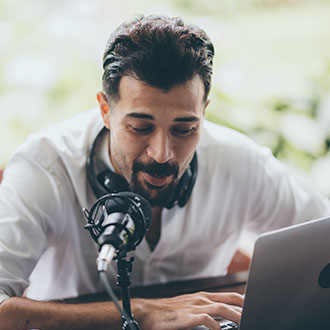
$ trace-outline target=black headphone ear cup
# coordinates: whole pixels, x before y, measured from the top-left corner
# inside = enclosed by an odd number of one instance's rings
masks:
[[[176,188],[176,192],[175,194],[176,200],[180,201],[184,196],[187,190],[191,176],[191,171],[189,167],[184,173],[178,183]]]
[[[126,191],[130,190],[129,189],[127,181],[121,176],[117,174],[109,169],[106,169],[97,175],[97,179],[104,189],[106,193],[116,193]]]
[[[182,178],[184,179],[182,183],[181,190],[178,194],[178,203],[179,207],[183,207],[188,201],[191,194],[196,181],[198,167],[197,156],[196,151],[195,153],[189,167],[184,174],[185,176],[186,174],[186,178]]]
[[[182,176],[179,181],[176,188],[174,197],[165,207],[169,209],[172,208],[175,204],[177,201],[178,206],[181,207],[185,206],[188,201],[193,189],[196,180],[198,167],[197,158],[196,152],[195,152],[194,156],[187,169]]]
[[[109,168],[99,173],[96,173],[95,168],[95,155],[97,146],[100,142],[103,135],[108,131],[106,127],[103,127],[101,131],[98,134],[90,150],[89,155],[87,159],[87,176],[90,184],[96,197],[99,198],[107,194],[116,192],[127,191],[128,189],[128,183],[123,177],[112,171]]]

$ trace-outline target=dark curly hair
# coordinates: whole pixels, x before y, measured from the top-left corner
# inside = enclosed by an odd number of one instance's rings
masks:
[[[210,90],[212,71],[212,65],[214,53],[214,46],[204,31],[195,25],[188,25],[180,18],[172,18],[165,16],[141,16],[132,21],[121,24],[111,35],[107,43],[103,59],[104,73],[102,79],[103,89],[108,99],[117,101],[120,97],[119,92],[119,82],[123,76],[132,76],[144,82],[153,87],[166,91],[191,79],[197,74],[201,77],[205,88],[204,100],[206,100]]]

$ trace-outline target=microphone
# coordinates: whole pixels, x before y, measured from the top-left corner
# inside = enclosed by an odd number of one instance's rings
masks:
[[[84,214],[88,221],[84,228],[89,230],[94,240],[100,247],[100,252],[97,261],[97,267],[99,272],[106,271],[109,264],[116,255],[120,255],[135,249],[137,245],[141,242],[150,224],[152,214],[151,207],[148,201],[138,194],[131,192],[120,192],[106,195],[97,200],[90,212],[84,208]]]

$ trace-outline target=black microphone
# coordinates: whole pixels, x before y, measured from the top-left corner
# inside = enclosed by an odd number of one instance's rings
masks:
[[[93,206],[89,213],[85,208],[84,212],[88,222],[85,226],[90,232],[94,240],[100,247],[100,252],[97,261],[98,271],[106,271],[107,267],[116,254],[120,255],[135,249],[137,245],[141,242],[150,224],[152,214],[151,207],[148,201],[138,194],[131,192],[121,192],[106,195],[100,198]]]

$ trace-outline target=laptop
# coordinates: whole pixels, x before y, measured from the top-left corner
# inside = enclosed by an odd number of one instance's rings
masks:
[[[249,274],[240,327],[232,323],[224,320],[220,322],[222,329],[259,330],[330,330],[330,218],[323,218],[273,231],[262,235],[256,241]],[[194,329],[206,329],[206,327],[198,327]]]

